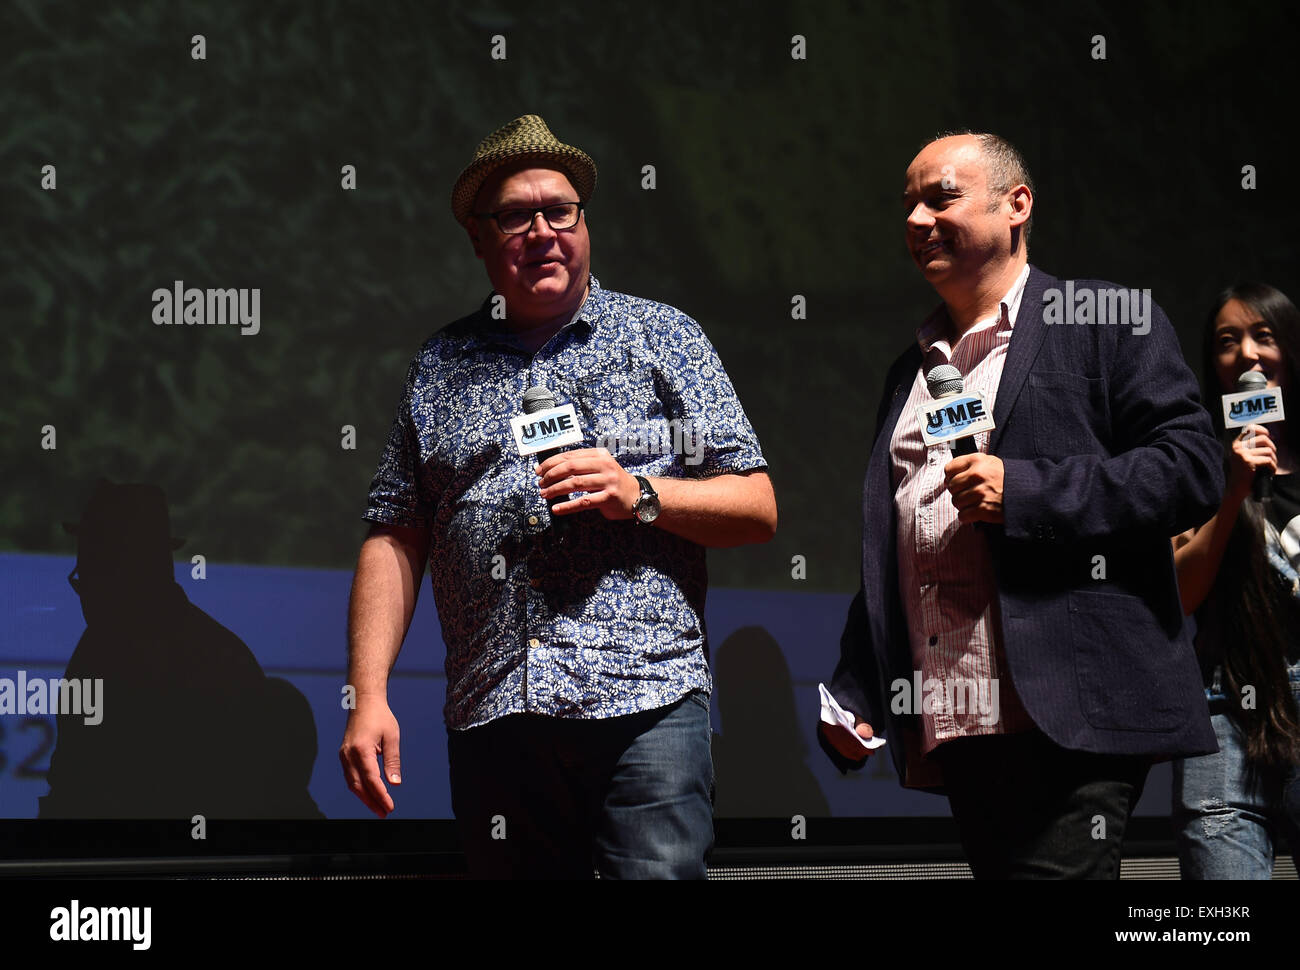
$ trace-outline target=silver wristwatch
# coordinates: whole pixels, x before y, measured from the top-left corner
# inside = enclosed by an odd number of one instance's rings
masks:
[[[660,504],[659,497],[646,478],[638,475],[634,476],[641,489],[640,495],[634,504],[632,511],[636,519],[643,524],[652,524],[660,513]]]

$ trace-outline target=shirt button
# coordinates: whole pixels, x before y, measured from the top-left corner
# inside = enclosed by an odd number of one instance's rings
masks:
[[[931,635],[929,639],[929,645],[933,646],[937,645],[938,639],[937,635]]]
[[[536,638],[531,638],[528,642],[528,646],[532,648],[536,648],[540,646],[540,641]]]
[[[536,526],[539,520],[537,516],[533,515],[530,515],[527,521],[530,526]]]

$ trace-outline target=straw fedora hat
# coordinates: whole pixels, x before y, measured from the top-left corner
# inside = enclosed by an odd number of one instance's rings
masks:
[[[460,174],[454,186],[451,197],[452,212],[457,222],[463,225],[472,213],[475,200],[484,182],[497,170],[505,166],[527,161],[545,163],[538,167],[552,167],[564,171],[577,192],[581,202],[587,202],[593,193],[596,181],[596,167],[592,159],[579,149],[561,142],[554,136],[543,119],[536,115],[524,115],[508,123],[487,136],[479,145],[470,163]]]

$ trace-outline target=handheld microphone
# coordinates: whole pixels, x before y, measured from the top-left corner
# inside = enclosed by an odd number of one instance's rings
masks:
[[[933,368],[925,377],[929,391],[935,400],[941,400],[962,394],[964,390],[964,381],[960,371],[956,367],[949,364],[940,364]],[[952,454],[956,457],[978,453],[972,431],[951,441]]]
[[[530,415],[540,411],[556,408],[556,402],[553,394],[545,387],[541,385],[534,385],[526,390],[523,396],[522,410],[525,415]],[[539,464],[559,453],[562,448],[552,448],[535,454],[536,459]]]
[[[1273,471],[1265,469],[1256,469],[1252,485],[1252,494],[1256,501],[1263,502],[1271,500],[1272,495]],[[1241,374],[1237,381],[1237,392],[1258,392],[1267,388],[1267,378],[1259,371],[1250,370]]]
[[[554,395],[543,385],[535,385],[525,390],[522,407],[524,415],[532,415],[537,413],[554,411],[557,407]],[[560,446],[548,448],[532,454],[538,465],[566,450],[563,442]],[[560,495],[550,499],[547,504],[552,513],[552,527],[558,530],[564,517],[555,515],[553,511],[555,505],[568,500],[568,496]],[[570,404],[569,411],[573,412]]]

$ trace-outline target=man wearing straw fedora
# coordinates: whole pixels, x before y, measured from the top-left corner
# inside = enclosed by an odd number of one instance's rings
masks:
[[[483,262],[494,291],[476,311],[433,334],[413,360],[364,516],[373,524],[360,554],[349,610],[350,682],[358,693],[340,752],[346,781],[359,798],[380,817],[395,809],[387,783],[401,784],[398,723],[387,702],[387,679],[405,637],[426,562],[447,649],[445,707],[452,800],[472,876],[491,877],[701,878],[712,837],[709,675],[704,619],[705,548],[767,541],[776,529],[776,505],[757,438],[711,345],[694,320],[670,306],[604,289],[592,274],[586,211],[597,173],[589,155],[558,140],[540,117],[526,114],[487,136],[454,185],[451,210]],[[527,448],[522,413],[566,416],[573,438],[541,453]]]

